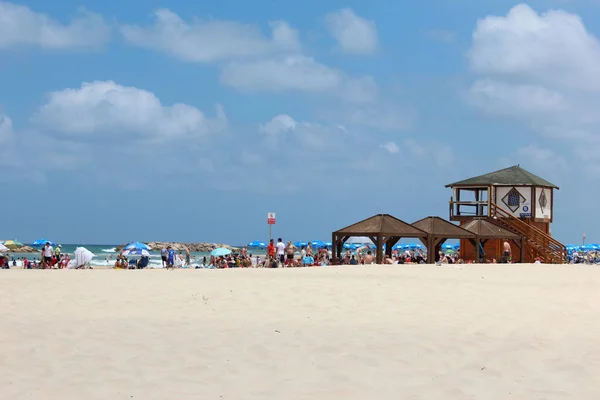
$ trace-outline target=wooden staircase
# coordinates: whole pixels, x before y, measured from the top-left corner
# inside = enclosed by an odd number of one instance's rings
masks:
[[[538,257],[545,263],[552,263],[557,264],[566,262],[567,251],[564,245],[543,231],[532,225],[530,225],[520,219],[513,216],[491,201],[489,213],[492,222],[518,234],[522,235],[526,239],[527,245],[527,251],[531,259]]]

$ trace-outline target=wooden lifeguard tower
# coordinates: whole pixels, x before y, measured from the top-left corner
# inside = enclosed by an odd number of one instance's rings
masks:
[[[450,201],[450,219],[464,225],[476,219],[483,219],[522,236],[525,247],[522,252],[517,241],[511,241],[513,261],[532,262],[537,258],[546,263],[566,263],[566,247],[551,236],[550,226],[554,215],[553,192],[559,187],[533,174],[518,165],[446,185],[454,191]],[[502,239],[487,240],[483,250],[488,257],[500,258],[502,251]],[[467,240],[461,240],[461,257],[466,260],[476,260],[476,248]],[[514,255],[523,255],[520,260]]]

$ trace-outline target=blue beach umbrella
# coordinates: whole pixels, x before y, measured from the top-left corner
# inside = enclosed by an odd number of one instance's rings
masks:
[[[332,242],[324,242],[323,245],[327,247],[332,247]]]
[[[449,244],[444,244],[440,247],[444,250],[454,250],[454,246]]]
[[[136,242],[138,241],[127,244],[124,248],[124,250],[134,250],[132,249],[141,250],[151,250],[151,247],[143,243],[139,242]]]
[[[247,244],[248,247],[265,247],[267,246],[264,242],[258,241],[253,241]]]
[[[294,246],[298,248],[304,247],[307,246],[308,243],[303,241],[296,241],[295,243],[294,241]]]
[[[143,249],[130,249],[132,250],[127,250],[123,252],[123,255],[134,255],[145,256],[149,257],[150,255],[150,254],[147,250]]]
[[[323,242],[319,240],[316,240],[311,242],[311,246],[316,247],[322,247],[324,246],[324,242]]]
[[[231,254],[232,252],[231,250],[224,248],[215,248],[211,253],[211,255],[217,257],[221,256],[225,256]]]
[[[53,242],[46,239],[39,239],[35,241],[32,244],[33,247],[41,247],[45,246],[46,243],[50,243],[51,246],[55,246],[57,245]]]

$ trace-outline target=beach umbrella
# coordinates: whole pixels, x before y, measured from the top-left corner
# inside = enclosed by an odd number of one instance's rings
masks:
[[[265,247],[267,246],[264,242],[258,241],[253,241],[247,244],[248,247]]]
[[[32,245],[34,247],[44,247],[46,243],[50,243],[51,246],[55,246],[57,245],[53,242],[49,240],[45,239],[41,238],[43,239],[39,239],[33,242]]]
[[[8,251],[9,249],[5,246],[2,244],[0,244],[0,251]]]
[[[297,241],[293,243],[295,247],[299,248],[307,246],[308,243],[303,241]]]
[[[457,252],[453,249],[447,249],[443,252],[446,254],[450,254],[451,255],[456,253]]]
[[[312,241],[311,244],[312,247],[322,247],[324,246],[324,242],[323,242],[319,240],[314,240],[316,241]]]
[[[18,248],[23,247],[23,244],[17,241],[12,240],[8,240],[3,243],[4,246],[10,249],[14,249],[13,250]]]
[[[369,237],[363,236],[358,236],[356,237],[350,237],[346,242],[346,243],[351,244],[373,244],[373,242]]]
[[[332,247],[332,242],[324,242],[323,245],[327,247]]]
[[[150,254],[147,250],[143,249],[132,249],[130,250],[126,250],[121,254],[126,255],[131,255],[148,256],[149,258]]]
[[[94,256],[94,254],[85,247],[77,247],[74,252],[74,259],[69,263],[68,268],[73,269],[73,268],[82,267],[91,261]]]
[[[444,250],[454,250],[454,246],[449,244],[444,244],[440,247]]]
[[[217,257],[221,256],[225,256],[231,254],[232,252],[231,250],[224,248],[215,248],[211,253],[211,255]]]
[[[393,246],[392,249],[392,250],[396,250],[403,249],[404,245],[402,244],[397,244]]]
[[[124,247],[124,250],[140,249],[141,250],[151,250],[151,247],[144,243],[136,241],[137,242],[132,242],[128,244]]]

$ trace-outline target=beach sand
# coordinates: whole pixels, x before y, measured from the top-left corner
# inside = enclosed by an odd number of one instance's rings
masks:
[[[506,265],[466,265],[459,267],[411,266],[385,266],[230,270],[80,270],[0,270],[0,399],[264,399],[404,399],[561,399],[596,400],[600,395],[600,268],[589,266]]]

